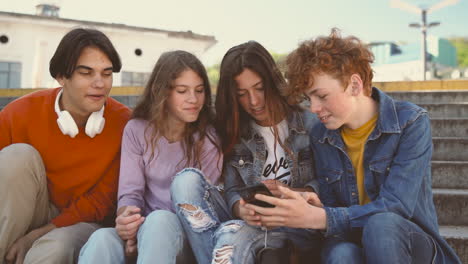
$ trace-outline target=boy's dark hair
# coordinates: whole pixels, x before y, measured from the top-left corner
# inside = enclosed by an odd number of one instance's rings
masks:
[[[76,66],[77,61],[80,56],[83,49],[90,46],[98,48],[108,57],[112,64],[113,72],[119,72],[121,68],[121,63],[120,58],[112,43],[106,35],[99,31],[94,29],[80,28],[76,28],[67,33],[60,42],[50,62],[49,71],[53,78],[61,77],[70,78]]]

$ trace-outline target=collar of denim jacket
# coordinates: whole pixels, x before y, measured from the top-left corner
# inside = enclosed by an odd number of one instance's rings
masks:
[[[286,118],[288,126],[288,131],[290,136],[291,135],[293,131],[299,134],[305,134],[306,132],[304,121],[302,115],[302,111],[291,111],[291,112]],[[249,124],[249,128],[246,132],[241,138],[247,143],[249,143],[253,138],[256,135],[260,137],[262,136]]]
[[[379,136],[383,133],[401,133],[400,122],[397,111],[395,101],[394,99],[382,91],[377,88],[373,87],[371,97],[379,103],[379,117],[377,121],[376,127],[369,137],[370,140]]]

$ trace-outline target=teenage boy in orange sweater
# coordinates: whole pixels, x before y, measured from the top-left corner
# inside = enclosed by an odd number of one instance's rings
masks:
[[[120,154],[120,147],[123,129],[130,116],[129,109],[108,96],[112,86],[113,72],[120,72],[121,62],[118,54],[109,39],[101,31],[79,28],[71,31],[64,36],[50,62],[50,74],[61,84],[60,88],[44,90],[24,96],[6,106],[0,113],[0,262],[29,263],[70,263],[75,262],[80,249],[93,231],[100,227],[99,223],[115,210]]]

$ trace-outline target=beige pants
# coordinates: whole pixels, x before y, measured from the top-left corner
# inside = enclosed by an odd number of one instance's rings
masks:
[[[50,223],[51,219],[57,216],[59,212],[49,200],[48,195],[46,175],[44,165],[39,153],[32,146],[25,144],[14,144],[4,148],[0,152],[0,263],[2,263],[9,247],[18,239],[32,230]],[[27,254],[24,263],[76,263],[80,249],[86,242],[89,236],[100,226],[94,223],[79,223],[71,226],[55,229],[36,240]]]

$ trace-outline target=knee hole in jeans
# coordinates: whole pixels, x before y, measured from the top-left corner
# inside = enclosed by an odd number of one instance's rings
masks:
[[[219,231],[220,233],[229,232],[237,232],[241,227],[241,225],[237,223],[229,223],[224,225],[223,225]]]
[[[227,264],[232,263],[232,256],[234,248],[234,246],[226,245],[225,245],[220,248],[214,250],[213,259],[212,264]]]
[[[199,231],[201,232],[215,225],[216,223],[208,214],[199,208],[189,204],[179,204],[178,206],[182,209],[182,213],[190,224],[194,231]]]

